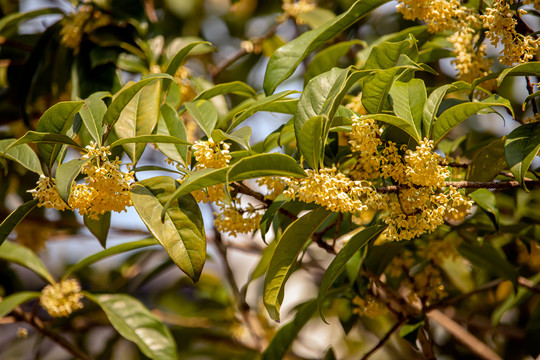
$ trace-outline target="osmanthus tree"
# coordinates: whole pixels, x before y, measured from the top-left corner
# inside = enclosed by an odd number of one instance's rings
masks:
[[[47,338],[21,351],[41,358],[59,346],[72,358],[235,359],[366,358],[440,358],[533,359],[540,354],[540,285],[540,178],[533,168],[540,149],[540,116],[536,102],[540,65],[537,61],[539,1],[401,0],[390,6],[381,0],[327,2],[287,1],[96,1],[75,2],[72,13],[49,8],[23,13],[3,2],[0,25],[3,84],[0,154],[2,167],[0,244],[1,274],[2,358],[16,358],[15,344]],[[42,242],[64,230],[88,229],[104,248],[53,275],[40,259]],[[121,212],[132,206],[149,231],[147,238],[111,246],[107,244],[112,212]],[[298,306],[288,323],[279,326],[281,304],[294,289],[285,285],[294,272],[307,272],[319,293]],[[246,282],[238,284],[228,250],[256,252],[259,261]],[[314,326],[334,327],[339,339],[318,339],[320,353],[308,355],[298,345]],[[285,113],[289,121],[263,124],[273,130],[259,142],[250,140],[258,112]],[[49,14],[61,17],[42,31],[23,32],[25,21]],[[89,267],[108,257],[136,249],[114,270]],[[204,270],[209,245],[212,263],[225,269],[221,279]],[[245,300],[249,284],[260,277],[263,281],[254,300]],[[12,264],[23,266],[41,277],[47,284],[32,282]],[[186,274],[163,285],[171,267]],[[213,224],[201,214],[200,206],[214,210]],[[303,86],[286,80],[303,76]],[[489,127],[475,127],[476,122],[488,119]]]

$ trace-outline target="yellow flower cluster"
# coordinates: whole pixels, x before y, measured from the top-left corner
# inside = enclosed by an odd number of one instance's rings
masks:
[[[458,238],[447,237],[441,240],[429,241],[423,246],[419,249],[418,254],[422,259],[428,260],[441,267],[447,259],[453,260],[459,257],[459,252],[457,251],[457,247],[462,240]]]
[[[108,155],[111,155],[109,147],[100,147],[96,144],[92,142],[86,148],[88,152],[81,159],[91,159],[81,168],[81,173],[86,175],[85,184],[77,184],[74,186],[70,200],[70,206],[74,209],[78,209],[81,215],[88,215],[89,218],[98,220],[100,215],[110,211],[120,212],[125,211],[127,207],[132,205],[129,193],[134,179],[133,172],[122,172],[120,169],[122,162],[117,158],[112,162],[108,160]]]
[[[250,203],[246,210],[238,210],[234,204],[228,205],[221,203],[219,205],[220,211],[214,214],[216,218],[215,219],[214,224],[217,230],[226,233],[232,236],[236,237],[238,233],[249,233],[258,229],[263,214],[258,210],[253,208]]]
[[[532,35],[522,35],[516,31],[516,26],[518,22],[516,17],[524,15],[524,10],[520,9],[516,11],[509,8],[513,1],[499,0],[494,0],[491,7],[486,8],[486,12],[481,18],[485,27],[489,30],[485,35],[495,47],[500,42],[503,46],[502,52],[498,58],[502,65],[511,66],[517,63],[522,63],[533,59],[537,52],[540,40]]]
[[[43,308],[53,317],[65,317],[70,315],[74,311],[83,307],[81,300],[83,297],[79,283],[73,279],[69,279],[61,282],[46,286],[42,291],[40,298],[40,302]]]
[[[37,188],[27,191],[31,193],[34,199],[38,199],[38,207],[53,208],[62,211],[68,209],[69,207],[61,198],[57,190],[56,185],[55,179],[46,176],[42,174],[37,182]]]
[[[72,191],[68,206],[59,196],[54,179],[41,175],[36,188],[30,191],[34,197],[39,200],[38,206],[43,206],[63,211],[70,208],[79,210],[80,215],[87,215],[91,218],[98,220],[100,215],[109,211],[124,212],[127,206],[132,206],[129,194],[133,180],[133,172],[123,172],[119,169],[122,163],[118,158],[111,162],[107,156],[111,154],[108,147],[100,147],[92,142],[87,148],[87,153],[81,158],[90,160],[81,168],[81,173],[86,175],[84,184],[73,184]]]
[[[306,170],[307,177],[298,179],[294,178],[288,179],[288,189],[284,192],[288,197],[308,203],[313,202],[335,212],[347,212],[352,213],[366,211],[369,207],[382,208],[384,207],[383,197],[374,190],[369,181],[356,181],[352,180],[345,175],[341,173],[335,168],[321,168],[318,172],[310,169]]]
[[[360,115],[365,115],[368,113],[367,112],[361,101],[362,97],[362,93],[360,93],[351,99],[349,103],[346,104],[346,107],[352,110],[356,113]]]
[[[400,0],[396,8],[402,14],[405,19],[410,20],[420,19],[426,23],[429,31],[433,33],[446,31],[450,30],[455,31],[462,27],[464,23],[468,23],[474,20],[474,14],[468,9],[460,4],[460,0]]]
[[[260,178],[255,182],[260,186],[265,186],[267,189],[267,193],[263,199],[273,200],[279,195],[283,193],[286,187],[286,183],[284,179],[280,177],[270,176],[266,177]]]
[[[467,29],[455,32],[455,33],[446,39],[453,44],[456,59],[451,61],[454,64],[457,71],[457,79],[471,83],[476,79],[488,75],[492,66],[492,60],[486,57],[486,44],[482,43],[477,47],[475,47],[479,39],[479,35],[473,33]]]
[[[194,170],[198,170],[210,168],[221,168],[227,166],[231,158],[229,151],[229,144],[222,142],[216,143],[211,139],[207,141],[197,141],[193,144],[192,149],[197,163]],[[223,200],[225,196],[224,185],[216,185],[202,190],[194,191],[192,194],[198,202],[205,202],[203,203],[213,202],[217,203]]]
[[[357,296],[351,301],[355,306],[353,309],[353,313],[373,319],[385,314],[388,313],[386,306],[382,303],[375,297],[371,295],[368,295],[363,298]]]
[[[291,17],[295,20],[297,24],[302,24],[304,23],[302,19],[298,18],[300,14],[311,11],[316,8],[316,4],[311,0],[300,0],[296,1],[292,0],[283,0],[282,8],[285,13],[285,15]]]
[[[378,155],[378,147],[382,145],[382,141],[380,137],[382,132],[375,120],[367,119],[360,121],[357,115],[352,116],[352,130],[349,142],[352,151],[357,153],[357,162],[354,169],[351,171],[350,176],[355,179],[373,179],[378,177],[381,159]]]

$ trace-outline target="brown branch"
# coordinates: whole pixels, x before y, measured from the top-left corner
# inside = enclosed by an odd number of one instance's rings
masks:
[[[526,80],[526,85],[529,95],[532,95],[534,92],[533,86],[532,84],[529,76],[525,76]],[[530,99],[531,107],[532,105],[533,115],[534,115],[538,113],[538,109],[535,98],[534,97]]]
[[[515,188],[521,187],[517,181],[483,182],[457,181],[449,181],[444,183],[446,187],[452,186],[457,189],[466,188],[474,188],[497,189],[499,190]],[[380,193],[389,193],[396,192],[403,188],[409,188],[409,185],[391,185],[389,186],[381,187],[374,189]],[[540,181],[536,180],[524,180],[524,184],[529,187],[540,187]]]
[[[29,324],[42,334],[47,337],[60,346],[77,359],[82,360],[89,360],[93,358],[86,354],[74,344],[73,344],[60,335],[50,329],[37,317],[32,315],[25,312],[19,307],[18,307],[13,310],[13,313],[18,320],[23,321]]]
[[[239,59],[249,52],[245,49],[241,48],[234,54],[230,57],[226,59],[221,63],[211,70],[210,74],[214,80],[222,71],[223,71]],[[261,37],[251,40],[255,48],[256,47],[269,38],[275,33],[278,27],[282,23],[279,21],[273,24],[265,34]]]
[[[385,334],[374,347],[363,356],[361,360],[366,360],[378,350],[384,346],[384,345],[390,338],[393,333],[400,328],[402,324],[406,321],[406,318],[395,323]]]

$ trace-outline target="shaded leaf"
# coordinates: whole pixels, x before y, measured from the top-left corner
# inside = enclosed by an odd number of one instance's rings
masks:
[[[103,96],[109,94],[102,92],[93,94],[85,100],[85,105],[80,109],[79,113],[84,124],[86,128],[94,140],[96,142],[101,146],[103,131],[103,118],[107,110],[107,107],[104,101],[102,100]]]
[[[408,122],[407,120],[400,118],[396,116],[383,114],[375,114],[371,115],[360,116],[360,119],[372,119],[396,126],[407,133],[414,139],[418,142],[421,140],[421,135],[416,127],[414,123]]]
[[[422,133],[429,138],[431,138],[431,132],[433,123],[436,121],[436,116],[440,105],[449,90],[455,87],[454,85],[448,84],[439,87],[431,92],[431,93],[427,99],[424,106],[422,119],[423,129]]]
[[[523,188],[526,189],[526,187],[523,180],[533,160],[540,150],[540,122],[534,122],[520,126],[512,131],[507,137],[505,143],[505,153],[506,161],[512,173]]]
[[[405,40],[396,42],[386,41],[373,47],[365,64],[365,69],[390,69],[400,64],[400,58],[404,55],[415,62],[418,58],[417,42],[412,34],[408,34]]]
[[[218,118],[218,114],[216,109],[212,102],[204,100],[199,100],[195,102],[188,102],[184,104],[187,110],[192,116],[199,126],[209,138],[217,123]]]
[[[317,307],[316,300],[314,299],[301,305],[298,311],[290,322],[281,326],[270,342],[268,346],[262,354],[261,359],[266,360],[283,359],[294,340],[300,331],[312,317]]]
[[[117,254],[120,254],[125,252],[143,248],[159,244],[154,238],[150,238],[146,239],[129,242],[114,246],[91,255],[83,259],[72,265],[67,269],[61,279],[67,279],[71,274],[76,272],[101,260]]]
[[[301,62],[310,54],[336,35],[350,26],[374,9],[388,1],[385,0],[358,0],[347,11],[315,29],[304,33],[295,39],[289,42],[275,51],[270,59],[266,70],[263,87],[266,94],[269,95],[273,93],[278,85],[291,76]]]
[[[327,116],[323,115],[321,116],[313,116],[303,124],[297,136],[298,141],[297,145],[300,152],[304,159],[311,168],[318,171],[321,160],[322,141],[324,125],[328,120]]]
[[[321,281],[317,298],[317,304],[322,319],[326,322],[326,321],[322,312],[322,305],[328,290],[337,278],[345,269],[348,262],[356,253],[370,242],[375,240],[382,232],[386,227],[386,225],[376,225],[365,228],[353,235],[335,257],[327,268]]]
[[[106,213],[102,214],[97,214],[98,218],[97,220],[89,217],[88,215],[84,215],[83,218],[84,223],[88,229],[98,240],[103,248],[106,248],[106,242],[111,222],[111,211],[107,211]]]
[[[355,39],[355,40],[340,42],[324,49],[317,53],[310,62],[304,76],[304,86],[313,78],[318,75],[331,70],[332,68],[337,66],[338,60],[348,52],[352,46],[356,45],[365,44],[365,42],[361,40]]]
[[[43,173],[38,156],[30,146],[26,144],[22,144],[14,147],[9,146],[16,142],[16,139],[5,139],[0,141],[0,157],[4,157],[18,163],[27,169],[34,172],[38,174],[42,174]],[[5,150],[10,147],[7,151]]]
[[[413,124],[418,134],[422,135],[422,119],[424,107],[427,99],[426,87],[423,81],[419,79],[411,79],[411,81],[405,83],[397,80],[393,85],[389,93],[392,98],[394,114],[398,117],[407,120],[407,122]]]
[[[120,139],[115,141],[111,144],[111,148],[130,143],[154,143],[173,144],[177,144],[190,147],[191,143],[173,136],[163,135],[140,135],[140,136],[129,138]]]
[[[486,212],[497,230],[499,227],[499,211],[496,199],[495,194],[487,189],[478,189],[473,192],[469,194],[469,197],[474,200],[477,205]]]
[[[252,97],[256,95],[256,91],[252,87],[245,83],[240,81],[234,81],[230,82],[218,84],[202,92],[196,96],[193,100],[193,102],[204,99],[207,100],[219,95],[230,93],[243,96]]]
[[[171,136],[187,142],[187,132],[183,122],[178,115],[176,110],[167,103],[161,106],[161,114],[156,129],[156,134],[158,135]],[[187,163],[187,157],[188,147],[175,144],[158,143],[156,145],[161,152],[170,159],[182,164]]]
[[[307,243],[311,241],[311,237],[317,229],[332,213],[324,208],[319,207],[301,217],[286,228],[277,245],[269,265],[265,279],[263,300],[266,308],[271,318],[279,322],[280,316],[279,312],[284,296],[285,284],[292,273],[297,260],[298,256]]]
[[[492,312],[491,317],[491,324],[496,327],[500,322],[502,317],[507,311],[516,307],[524,302],[529,300],[534,294],[528,289],[520,286],[517,292],[510,293],[508,297]],[[540,273],[530,278],[531,283],[536,286],[540,281]]]
[[[141,181],[135,184],[130,195],[134,206],[139,215],[152,234],[161,244],[178,267],[183,271],[195,282],[199,279],[206,257],[206,240],[201,212],[195,199],[189,194],[179,197],[171,198],[176,189],[177,182],[170,177],[160,176]]]
[[[69,199],[71,194],[73,183],[76,178],[79,174],[83,166],[91,159],[74,159],[68,162],[60,164],[57,169],[55,177],[58,193],[63,201],[67,204],[69,204]]]
[[[67,135],[50,133],[44,132],[28,131],[25,135],[14,142],[8,146],[7,145],[6,152],[22,144],[35,143],[55,144],[60,145],[68,145],[73,147],[77,149],[82,149],[82,147],[71,138]]]
[[[249,139],[252,132],[251,128],[246,126],[239,129],[229,134],[222,131],[223,130],[217,129],[213,130],[211,136],[214,142],[218,142],[222,141],[226,139],[231,140],[237,143],[243,147],[247,150],[250,151]]]
[[[84,292],[85,296],[99,305],[104,311],[114,328],[125,338],[135,343],[144,355],[152,359],[159,360],[172,360],[177,359],[177,351],[175,342],[168,328],[138,300],[128,295],[122,294],[92,294]]]
[[[25,216],[40,202],[36,198],[21,205],[8,216],[4,219],[0,225],[0,245],[1,245]]]
[[[531,61],[526,63],[516,65],[516,66],[504,69],[497,77],[497,86],[500,87],[504,79],[508,76],[540,76],[540,62],[535,62]]]
[[[51,284],[55,283],[54,279],[42,262],[31,250],[26,247],[14,243],[10,241],[5,241],[0,247],[0,259],[2,259],[25,267],[40,276]]]
[[[499,138],[488,144],[475,154],[467,168],[465,180],[470,181],[478,181],[483,182],[492,181],[506,166],[505,150],[504,146],[505,140],[504,138]]]
[[[186,57],[196,46],[200,45],[205,44],[212,47],[212,44],[208,42],[204,41],[197,41],[191,43],[187,45],[177,52],[177,53],[170,61],[165,72],[171,76],[174,76]]]
[[[5,297],[0,300],[0,318],[4,317],[13,311],[17,307],[31,300],[37,299],[41,296],[41,292],[29,291],[25,291],[23,292],[19,292]]]

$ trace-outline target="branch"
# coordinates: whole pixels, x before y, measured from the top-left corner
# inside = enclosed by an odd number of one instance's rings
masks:
[[[401,326],[406,320],[407,319],[402,319],[394,324],[385,334],[374,347],[363,356],[361,360],[366,360],[378,350],[383,347],[385,343],[389,340],[392,334],[401,327]]]
[[[457,189],[466,188],[471,188],[500,189],[498,190],[506,189],[517,188],[521,185],[516,181],[511,181],[499,182],[495,181],[491,182],[480,182],[458,181],[449,181],[444,183],[446,187],[452,186]],[[408,185],[391,185],[389,186],[381,187],[374,189],[380,193],[390,193],[399,191],[401,189],[411,187]],[[540,181],[536,180],[524,180],[524,184],[530,187],[540,187]]]
[[[73,344],[60,335],[50,329],[37,317],[32,315],[25,312],[19,307],[18,307],[13,310],[13,313],[18,320],[23,321],[29,324],[41,333],[63,348],[64,349],[77,359],[82,360],[89,360],[92,358],[86,354],[74,344]]]

